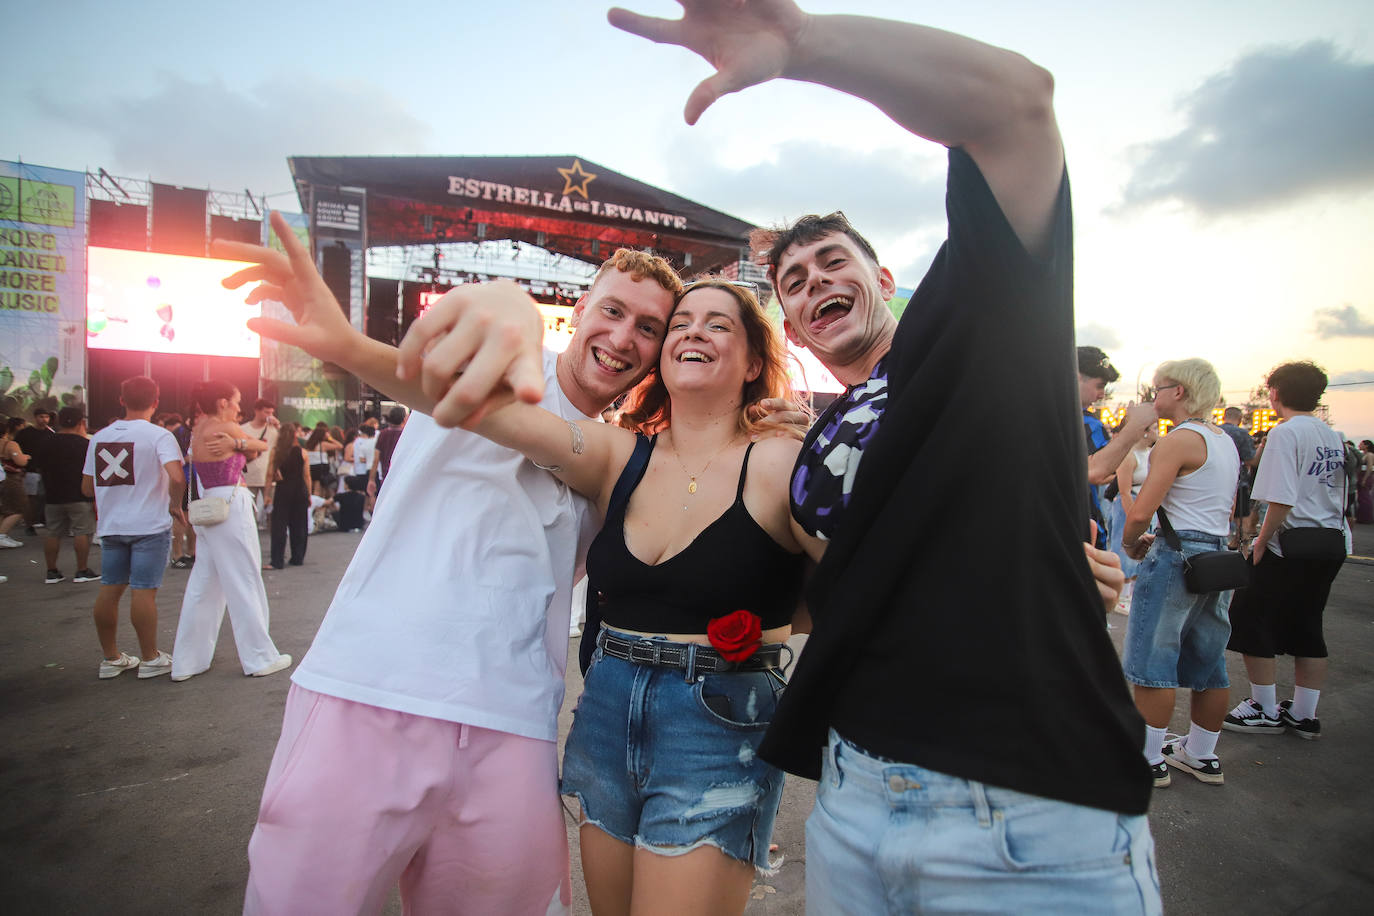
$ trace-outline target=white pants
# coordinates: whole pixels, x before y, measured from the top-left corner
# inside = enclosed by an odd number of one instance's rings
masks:
[[[245,675],[262,669],[275,662],[280,654],[268,634],[269,606],[261,574],[261,548],[253,511],[252,498],[246,486],[223,486],[204,489],[201,496],[227,498],[231,504],[228,519],[215,526],[196,526],[197,556],[184,595],[173,653],[172,677],[197,675],[210,668],[226,605],[240,661]]]

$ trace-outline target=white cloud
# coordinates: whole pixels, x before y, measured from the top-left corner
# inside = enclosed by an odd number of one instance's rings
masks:
[[[198,81],[163,73],[154,92],[142,97],[119,95],[78,101],[35,93],[32,102],[54,121],[81,123],[106,142],[114,160],[101,164],[114,174],[148,175],[157,181],[226,190],[245,188],[259,194],[292,189],[286,158],[294,154],[413,154],[423,147],[431,134],[429,126],[408,111],[404,101],[368,84],[297,77],[276,79],[245,91],[232,88],[219,79]]]
[[[942,150],[886,148],[868,151],[807,141],[789,141],[776,146],[769,160],[734,169],[714,159],[704,160],[683,149],[671,164],[672,186],[690,198],[705,201],[729,201],[728,212],[762,226],[784,225],[803,215],[843,210],[855,228],[871,242],[883,263],[901,277],[921,276],[935,249],[929,244],[912,246],[913,233],[922,229],[918,238],[943,240],[946,224],[944,201],[947,174]]]
[[[1349,337],[1374,337],[1374,323],[1363,317],[1354,306],[1348,304],[1342,307],[1319,309],[1314,312],[1316,333],[1318,337],[1325,339]]]
[[[1139,157],[1122,195],[1121,210],[1173,199],[1208,217],[1277,206],[1314,193],[1374,187],[1374,64],[1355,60],[1327,41],[1313,41],[1294,48],[1270,47],[1243,56],[1230,67],[1210,77],[1180,103],[1186,126],[1174,136],[1145,143],[1135,151]]]
[[[1340,372],[1328,377],[1328,387],[1341,386],[1356,387],[1362,385],[1374,386],[1374,369],[1363,369]]]
[[[1092,322],[1076,326],[1076,346],[1096,346],[1109,352],[1122,346],[1123,342],[1118,331],[1114,327],[1099,323]]]

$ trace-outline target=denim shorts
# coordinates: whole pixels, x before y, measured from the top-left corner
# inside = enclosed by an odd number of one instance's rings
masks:
[[[1152,839],[1146,815],[1126,815],[995,787],[905,763],[887,763],[856,748],[830,730],[815,806],[806,823],[806,900],[808,913],[853,914],[1064,912],[1138,914],[1161,914],[1161,901]]]
[[[1231,630],[1228,613],[1233,591],[1196,594],[1187,591],[1184,580],[1183,556],[1224,549],[1226,537],[1192,530],[1179,530],[1182,553],[1169,547],[1160,535],[1140,564],[1129,616],[1122,662],[1125,676],[1131,683],[1146,687],[1169,688],[1186,687],[1197,691],[1229,687],[1224,654]]]
[[[560,791],[579,800],[583,820],[624,843],[666,856],[682,855],[707,844],[768,874],[768,848],[785,774],[757,757],[757,748],[772,717],[785,682],[777,671],[698,674],[688,682],[681,670],[640,665],[606,655],[596,650],[566,743]]]
[[[105,535],[100,538],[102,552],[101,567],[101,584],[117,586],[128,585],[136,589],[155,589],[160,587],[170,553],[171,529],[156,533],[144,535]]]

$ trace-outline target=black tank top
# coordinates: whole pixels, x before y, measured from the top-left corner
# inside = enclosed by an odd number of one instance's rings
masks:
[[[589,548],[586,564],[591,587],[600,593],[602,619],[609,627],[657,633],[704,634],[709,621],[743,608],[760,616],[764,630],[789,624],[801,592],[804,556],[787,552],[752,518],[742,499],[752,442],[744,454],[735,501],[680,552],[656,565],[645,564],[631,553],[624,540],[625,503],[613,508]],[[647,466],[647,461],[632,485],[637,486]]]

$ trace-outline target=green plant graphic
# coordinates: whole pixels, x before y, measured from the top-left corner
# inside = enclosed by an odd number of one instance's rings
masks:
[[[0,367],[0,414],[8,416],[19,416],[38,408],[56,409],[60,406],[67,406],[84,403],[84,388],[76,385],[69,391],[54,396],[52,386],[60,365],[58,357],[52,355],[38,368],[30,372],[27,384],[14,387],[15,371],[9,366]]]

